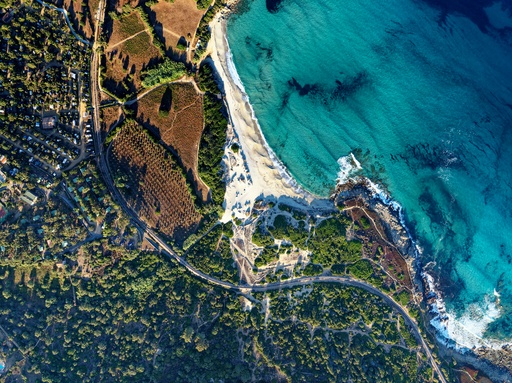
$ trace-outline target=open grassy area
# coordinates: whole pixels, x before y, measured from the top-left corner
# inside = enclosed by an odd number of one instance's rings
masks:
[[[197,173],[199,144],[203,130],[203,100],[202,95],[198,93],[192,83],[175,83],[168,85],[162,86],[152,91],[140,100],[135,107],[137,112],[137,120],[147,128],[151,130],[180,157],[181,162],[193,181],[196,190],[202,201],[206,201],[208,196],[208,187],[202,182]]]
[[[141,71],[161,61],[162,57],[159,50],[153,43],[153,39],[150,33],[146,28],[138,12],[134,11],[130,13],[121,15],[112,21],[112,29],[105,52],[104,64],[106,69],[103,75],[103,86],[111,93],[122,99],[126,99],[135,94],[141,87]]]
[[[155,26],[155,30],[165,43],[166,49],[176,49],[180,38],[190,42],[205,11],[204,9],[198,9],[197,5],[195,0],[175,0],[171,2],[165,0],[161,0],[151,7],[152,15],[150,15],[150,20]]]

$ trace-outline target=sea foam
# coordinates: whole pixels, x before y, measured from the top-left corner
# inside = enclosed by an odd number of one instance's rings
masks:
[[[437,332],[438,339],[447,346],[452,347],[463,352],[474,347],[486,347],[498,349],[509,343],[484,338],[484,334],[489,324],[500,317],[501,313],[499,302],[500,294],[494,289],[492,296],[487,294],[482,301],[470,304],[462,315],[458,316],[447,310],[442,294],[437,287],[433,277],[424,269],[421,274],[427,285],[429,293],[428,298],[435,298],[435,303],[430,305],[430,311],[433,316],[430,322]],[[401,224],[404,228],[414,246],[416,257],[421,257],[422,250],[412,236],[406,223],[402,206],[396,201],[379,185],[368,178],[361,175],[363,167],[352,152],[348,155],[341,157],[338,161],[340,168],[338,175],[338,185],[343,185],[352,182],[363,182],[374,197],[397,212]]]
[[[287,2],[278,13],[269,14],[263,2],[252,2],[249,10],[236,16],[229,27],[229,36],[237,69],[269,144],[300,184],[317,194],[328,195],[337,177],[340,183],[362,175],[386,180],[385,185],[365,182],[374,195],[397,211],[403,223],[414,223],[414,236],[420,260],[435,265],[429,272],[436,280],[438,305],[441,309],[442,297],[452,317],[449,321],[463,321],[470,327],[470,318],[478,318],[478,310],[493,309],[490,318],[512,314],[512,273],[506,255],[512,254],[511,230],[512,192],[509,178],[512,153],[512,132],[509,128],[512,115],[512,92],[507,81],[512,76],[512,50],[494,35],[488,34],[461,14],[447,14],[445,22],[440,26],[438,10],[412,0],[392,0],[388,2],[348,1],[340,8],[337,0],[326,0],[321,2]],[[502,326],[492,326],[496,337],[512,338],[512,333]],[[349,152],[354,152],[364,169],[359,169]],[[494,288],[501,296],[492,308]],[[353,81],[363,73],[366,81]],[[455,330],[448,337],[460,337]],[[460,344],[471,344],[461,339]]]
[[[362,168],[360,163],[351,152],[348,156],[340,157],[337,162],[340,166],[340,169],[338,173],[337,183],[341,185],[348,183]]]

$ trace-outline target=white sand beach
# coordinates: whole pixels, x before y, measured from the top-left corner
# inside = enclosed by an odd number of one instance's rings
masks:
[[[231,58],[231,54],[226,36],[226,16],[221,13],[211,22],[212,36],[209,44],[209,48],[214,65],[224,84],[224,93],[230,116],[230,126],[228,130],[228,144],[226,148],[227,175],[228,179],[225,200],[225,213],[221,221],[227,222],[234,217],[244,219],[249,216],[256,197],[278,197],[285,196],[311,203],[316,197],[299,187],[268,146],[264,138],[242,85],[236,74]],[[233,143],[239,144],[240,150],[236,151],[231,149]]]

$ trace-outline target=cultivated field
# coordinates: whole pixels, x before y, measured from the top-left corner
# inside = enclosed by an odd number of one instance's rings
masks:
[[[171,48],[175,50],[181,37],[190,42],[196,31],[199,23],[206,10],[198,10],[195,0],[176,0],[172,2],[161,0],[150,8],[154,12],[151,16],[151,21],[155,26],[155,30],[162,38],[167,49]]]
[[[105,79],[103,85],[108,91],[122,98],[137,92],[141,85],[140,72],[147,67],[161,59],[160,51],[153,44],[152,37],[146,28],[138,13],[135,11],[125,16],[121,16],[119,20],[113,20],[112,30],[105,53],[105,64],[106,68]]]
[[[114,46],[120,42],[146,29],[146,28],[138,13],[134,11],[125,16],[121,16],[119,20],[113,20],[112,32],[109,39],[109,47]]]
[[[141,99],[136,106],[137,112],[137,120],[147,128],[158,134],[165,144],[172,148],[181,159],[183,165],[192,176],[198,194],[205,203],[208,198],[208,188],[200,179],[197,172],[198,160],[198,150],[203,130],[203,97],[196,90],[192,83],[174,83],[167,86],[162,86],[154,90]]]
[[[195,230],[202,217],[196,210],[191,194],[182,171],[168,151],[156,142],[145,129],[135,122],[131,121],[126,123],[113,141],[109,153],[109,161],[115,176],[116,185],[123,193],[129,203],[143,220],[162,233],[171,237],[180,245],[185,238]]]

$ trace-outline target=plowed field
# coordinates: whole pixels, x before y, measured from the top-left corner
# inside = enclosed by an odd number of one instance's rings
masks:
[[[202,217],[196,210],[193,200],[184,176],[179,166],[167,150],[155,141],[145,129],[135,122],[131,121],[126,123],[113,141],[109,153],[110,165],[114,171],[117,186],[124,194],[128,202],[145,222],[162,233],[171,237],[180,245],[185,238],[195,230]]]

